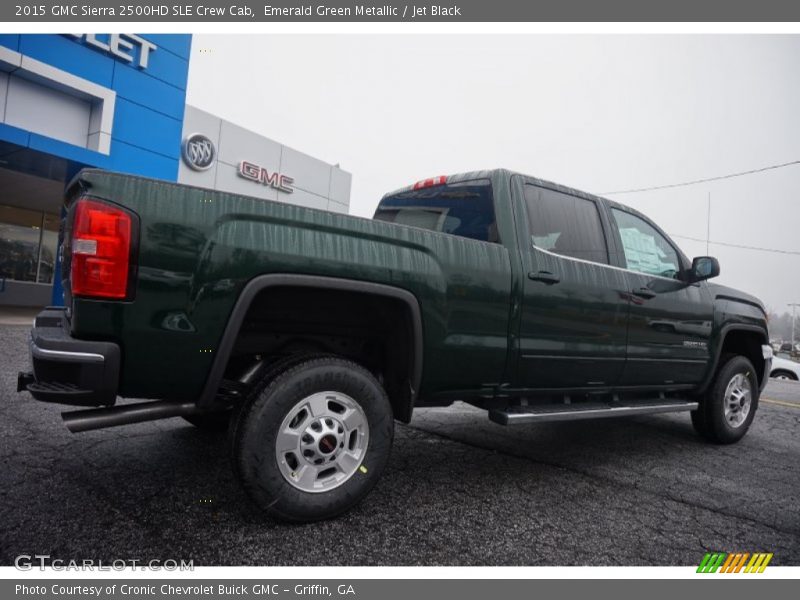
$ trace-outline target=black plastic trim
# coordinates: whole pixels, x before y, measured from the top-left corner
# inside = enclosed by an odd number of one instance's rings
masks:
[[[423,363],[423,339],[421,311],[416,297],[409,291],[384,284],[328,277],[294,274],[268,274],[255,277],[245,285],[231,313],[220,343],[215,353],[215,357],[207,380],[200,397],[197,401],[197,407],[206,408],[212,405],[223,378],[225,369],[247,311],[256,295],[266,289],[273,287],[300,287],[319,288],[357,292],[396,299],[406,304],[410,311],[413,331],[411,366],[412,373],[411,380],[412,391],[410,401],[412,408],[419,393]]]
[[[737,323],[725,325],[720,329],[719,338],[719,343],[716,345],[714,358],[712,362],[711,368],[703,381],[697,389],[697,393],[704,393],[712,382],[716,374],[726,337],[731,331],[743,331],[757,333],[762,337],[762,344],[768,344],[768,337],[763,329],[755,325],[740,324]],[[762,391],[769,378],[769,373],[766,372],[770,365],[765,364],[765,373],[760,385]]]
[[[116,401],[120,367],[120,347],[111,342],[74,339],[69,332],[64,308],[47,308],[36,316],[30,336],[30,350],[33,373],[20,376],[18,380],[34,398],[41,401],[83,406],[112,406]]]

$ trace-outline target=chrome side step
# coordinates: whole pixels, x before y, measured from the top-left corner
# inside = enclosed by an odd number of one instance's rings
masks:
[[[503,425],[545,422],[554,421],[565,421],[600,418],[607,418],[697,410],[698,402],[684,401],[658,401],[660,402],[622,404],[616,403],[566,404],[534,406],[513,406],[503,409],[494,409],[489,411],[489,419],[494,422]]]

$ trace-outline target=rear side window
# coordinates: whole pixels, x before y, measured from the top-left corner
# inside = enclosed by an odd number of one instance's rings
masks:
[[[530,185],[526,185],[524,194],[532,241],[536,247],[561,255],[604,264],[609,264],[607,247],[598,209],[594,201]]]
[[[375,214],[373,219],[417,227],[487,242],[498,242],[498,236],[490,180],[480,179],[430,187],[403,192],[383,198]]]
[[[628,212],[613,208],[612,213],[622,241],[627,268],[637,272],[669,278],[677,278],[680,270],[680,261],[677,253],[664,236],[648,223],[642,219]]]

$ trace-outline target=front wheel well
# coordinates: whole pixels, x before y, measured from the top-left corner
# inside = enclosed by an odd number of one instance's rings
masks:
[[[782,369],[778,368],[779,369],[773,369],[770,374],[770,377],[777,377],[781,375],[785,375],[790,379],[797,381],[798,377],[795,373],[791,371],[786,369]]]
[[[765,361],[762,350],[762,345],[766,343],[762,335],[754,331],[740,330],[734,330],[728,332],[723,341],[720,354],[720,362],[725,355],[740,355],[748,358],[755,368],[757,377],[760,385],[770,374],[765,372]],[[718,368],[722,366],[718,363]]]

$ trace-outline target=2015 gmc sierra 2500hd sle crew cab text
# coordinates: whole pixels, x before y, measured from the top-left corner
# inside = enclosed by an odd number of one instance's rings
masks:
[[[35,320],[30,343],[33,371],[18,374],[18,388],[41,400],[85,407],[63,415],[69,429],[78,431],[177,416],[205,428],[228,429],[235,470],[250,497],[272,516],[298,521],[332,517],[352,507],[369,492],[387,464],[396,420],[408,422],[415,406],[444,406],[458,400],[482,407],[498,425],[687,411],[699,435],[719,444],[742,438],[753,420],[771,362],[764,306],[750,295],[706,281],[719,273],[718,261],[708,256],[689,261],[667,235],[640,213],[609,200],[503,169],[428,179],[383,197],[372,220],[99,170],[83,170],[67,189],[62,251],[65,306],[46,308]],[[117,404],[118,396],[149,401]]]

